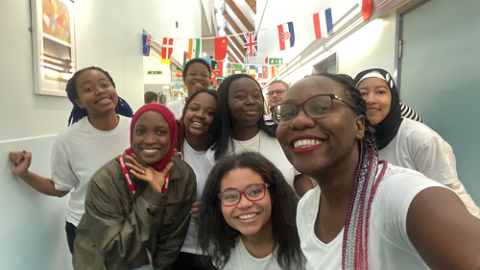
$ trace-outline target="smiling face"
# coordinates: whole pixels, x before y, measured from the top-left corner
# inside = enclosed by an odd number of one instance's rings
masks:
[[[253,79],[241,78],[230,83],[228,91],[228,105],[233,122],[237,127],[257,125],[264,112],[263,99],[261,90],[257,84]]]
[[[214,115],[216,107],[216,103],[214,98],[212,95],[205,93],[198,93],[189,103],[186,109],[184,118],[185,132],[188,133],[199,136],[206,134],[209,130],[210,126],[214,119]]]
[[[369,78],[362,81],[358,84],[358,88],[367,104],[367,116],[370,121],[372,125],[376,125],[380,123],[388,114],[390,110],[392,98],[391,93],[386,81],[379,78]]]
[[[283,100],[286,94],[286,88],[284,84],[280,82],[279,82],[269,85],[267,93],[267,96],[268,106],[271,107],[275,106],[281,103],[282,103]]]
[[[170,149],[171,143],[170,130],[168,124],[163,116],[157,112],[153,111],[147,111],[138,118],[135,124],[133,132],[132,147],[136,156],[147,164],[154,164],[166,156]]]
[[[82,72],[75,82],[75,88],[77,95],[75,102],[79,107],[86,110],[90,116],[102,115],[114,112],[116,106],[118,102],[118,97],[114,87],[106,75],[103,72],[93,69]]]
[[[225,220],[229,226],[238,231],[245,236],[249,236],[262,235],[269,230],[271,230],[272,222],[271,224],[272,203],[270,193],[266,188],[264,198],[258,201],[250,201],[242,195],[237,205],[229,207],[225,207],[222,203],[221,210]],[[249,186],[253,184],[262,184],[264,182],[260,175],[250,169],[244,168],[236,168],[226,174],[221,181],[221,191],[232,188],[243,191]]]
[[[276,135],[278,140],[281,145],[286,156],[296,169],[302,173],[314,178],[322,171],[343,163],[345,159],[358,158],[358,153],[357,140],[363,138],[364,130],[364,116],[357,116],[354,110],[336,99],[333,99],[329,113],[319,118],[311,119],[301,108],[295,117],[290,123],[278,125]],[[288,92],[283,103],[299,104],[313,96],[321,94],[335,94],[340,98],[352,103],[350,99],[346,97],[346,91],[343,85],[329,78],[320,76],[313,76],[304,79],[293,85]]]
[[[186,76],[183,80],[185,85],[187,88],[189,96],[190,96],[197,91],[203,88],[210,88],[210,74],[208,68],[204,64],[200,63],[192,63],[188,68],[186,72]]]

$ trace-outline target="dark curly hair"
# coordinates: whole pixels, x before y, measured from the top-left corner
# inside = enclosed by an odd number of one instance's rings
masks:
[[[185,137],[185,126],[184,122],[185,112],[186,112],[190,102],[199,94],[202,93],[206,93],[212,96],[215,100],[215,108],[219,107],[218,106],[218,94],[213,90],[206,88],[202,88],[187,98],[186,103],[183,110],[182,115],[179,121],[179,128],[177,144],[176,149],[180,152],[184,151],[183,150],[183,145]],[[210,137],[206,142],[207,149],[210,148],[213,143],[212,140],[211,136]],[[211,134],[212,127],[214,123],[211,123],[209,133]]]
[[[74,106],[69,117],[68,122],[69,126],[75,123],[88,114],[87,110],[81,108],[75,103],[75,99],[79,99],[78,93],[76,89],[76,81],[79,76],[84,72],[88,70],[96,70],[102,72],[108,79],[115,89],[115,84],[109,73],[98,67],[92,66],[80,70],[75,73],[70,79],[67,83],[66,90],[68,98]],[[118,96],[118,102],[115,108],[115,113],[129,117],[133,117],[133,112],[129,105],[125,100]]]
[[[247,168],[260,175],[265,183],[269,184],[268,190],[271,196],[272,204],[272,212],[271,216],[273,237],[279,246],[275,255],[279,264],[284,270],[291,269],[299,269],[303,260],[296,224],[296,209],[298,201],[298,197],[294,191],[285,180],[281,172],[268,160],[260,154],[252,152],[245,152],[237,156],[224,156],[214,167],[207,178],[200,208],[199,241],[203,249],[208,251],[214,264],[221,270],[229,260],[231,253],[234,249],[240,233],[228,225],[223,216],[221,209],[221,202],[217,195],[221,192],[221,184],[222,180],[227,173],[237,168]]]
[[[207,68],[210,75],[212,72],[211,66],[204,60],[200,58],[196,58],[189,60],[185,65],[184,70],[182,74],[182,78],[185,79],[187,75],[188,70],[191,65],[195,63],[199,63],[205,65]]]
[[[259,83],[249,75],[243,74],[236,74],[225,79],[218,89],[219,99],[220,101],[219,106],[216,111],[215,119],[215,123],[213,131],[213,136],[214,144],[212,148],[215,152],[214,157],[217,161],[221,156],[226,154],[229,144],[233,145],[232,132],[233,134],[233,121],[228,103],[228,95],[230,84],[234,81],[243,78],[247,78],[253,81],[258,85],[259,89],[262,89]],[[268,128],[264,120],[262,112],[262,115],[258,121],[259,128],[267,133],[271,137],[275,137],[275,131]],[[261,95],[264,104],[265,106],[265,100],[263,95]]]

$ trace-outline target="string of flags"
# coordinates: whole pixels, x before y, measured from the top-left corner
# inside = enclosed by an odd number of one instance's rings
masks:
[[[283,65],[283,58],[265,58],[265,65],[248,65],[244,67],[242,64],[235,64],[233,69],[227,69],[225,61],[228,48],[227,36],[214,38],[215,54],[214,61],[218,61],[219,69],[212,73],[211,82],[216,85],[219,78],[223,78],[233,74],[248,74],[256,79],[266,79],[280,76],[279,65]],[[310,26],[316,39],[326,38],[334,34],[331,7],[312,14],[312,20]],[[278,39],[279,47],[280,51],[286,50],[295,46],[295,26],[293,21],[277,25]],[[247,57],[253,57],[258,55],[258,31],[239,34],[237,35],[243,35],[245,53]],[[188,60],[200,57],[200,42],[201,38],[189,39],[188,50],[184,51],[184,63]],[[164,37],[162,43],[161,62],[169,65],[171,56],[174,48],[173,45],[174,38]],[[373,0],[359,0],[361,3],[362,14],[365,22],[369,19],[372,13],[373,5]],[[143,55],[149,56],[151,44],[152,36],[143,34]],[[258,30],[263,31],[268,29]]]
[[[314,13],[311,23],[313,27],[316,39],[325,38],[334,34],[333,29],[332,12],[330,8]],[[294,47],[295,43],[295,26],[293,21],[277,25],[279,47],[281,51]],[[258,31],[243,33],[244,47],[245,53],[247,57],[253,57],[258,55]],[[228,45],[227,36],[214,38],[215,54],[215,61],[224,61],[227,53]],[[163,37],[162,59],[162,63],[169,64],[170,59],[173,49],[173,40],[176,38]],[[189,39],[188,51],[185,51],[187,60],[194,58],[198,58],[200,53],[200,38],[195,39]],[[144,38],[144,55],[148,57],[151,38],[149,35],[143,35],[148,37],[148,41]],[[268,30],[266,29],[261,29],[260,31]],[[165,51],[164,47],[168,48]]]

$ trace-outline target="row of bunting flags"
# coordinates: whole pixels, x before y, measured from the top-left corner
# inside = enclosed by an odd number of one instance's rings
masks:
[[[244,67],[242,64],[235,64],[235,69],[227,69],[225,60],[228,47],[228,41],[226,36],[214,38],[215,54],[215,59],[219,64],[219,69],[212,72],[211,80],[216,88],[217,81],[234,74],[248,74],[256,79],[266,79],[278,77],[280,74],[278,65],[283,63],[283,58],[265,58],[265,66],[248,65]],[[312,29],[316,39],[325,38],[334,34],[333,27],[332,12],[331,8],[327,8],[312,15]],[[293,22],[277,25],[279,47],[281,51],[294,47],[295,43],[295,27]],[[245,55],[249,57],[253,57],[258,55],[258,31],[243,33]],[[200,46],[201,38],[189,39],[188,51],[184,51],[184,62],[196,58],[200,58]],[[161,63],[170,64],[170,60],[173,50],[173,44],[174,38],[164,37],[162,42]],[[369,19],[372,13],[373,5],[373,0],[360,0],[362,3],[362,14],[365,22]],[[151,44],[151,36],[143,34],[143,54],[149,57]],[[176,75],[181,77],[181,72],[177,70]]]
[[[262,66],[256,65],[232,64],[232,68],[226,68],[226,61],[219,61],[219,65],[218,69],[212,71],[210,81],[212,82],[212,86],[217,87],[217,83],[222,81],[226,77],[236,74],[246,74],[250,76],[255,79],[266,79],[275,78],[280,76],[280,72],[279,65],[266,65]],[[175,71],[174,77],[181,78],[182,76],[182,70],[178,68]],[[271,63],[275,62],[279,62],[284,59],[279,58],[277,59],[272,58],[265,60],[270,60]],[[201,58],[209,64],[211,64],[211,59],[207,58]]]
[[[248,65],[245,67],[241,64],[235,64],[235,69],[225,69],[223,61],[219,61],[219,70],[212,70],[212,74],[210,80],[213,84],[213,87],[217,88],[217,83],[221,82],[225,78],[232,75],[237,74],[246,74],[250,76],[255,79],[266,79],[278,77],[280,76],[279,66],[272,65],[262,66]]]
[[[313,30],[315,34],[315,39],[325,38],[334,34],[333,29],[332,13],[331,8],[329,8],[313,14],[312,19]],[[279,47],[281,51],[294,47],[295,43],[295,29],[293,21],[277,26]],[[258,55],[258,31],[243,33],[244,45],[244,49],[247,56],[253,57]],[[225,60],[228,47],[228,41],[226,36],[222,37],[214,37],[215,55],[215,60],[220,61]],[[163,37],[163,41],[161,55],[161,63],[169,64],[171,55],[173,51],[173,44],[174,38]],[[198,58],[200,54],[200,39],[189,39],[188,50],[184,52],[186,59]],[[143,39],[144,49],[144,55],[149,56],[151,41],[151,37],[148,35],[144,35]]]
[[[272,78],[279,77],[280,73],[278,65],[268,65],[264,66],[248,65],[245,66],[241,64],[234,64],[234,69],[226,69],[222,60],[219,64],[219,69],[215,71],[217,76],[226,77],[236,74],[247,74],[251,76],[255,79],[267,79]]]

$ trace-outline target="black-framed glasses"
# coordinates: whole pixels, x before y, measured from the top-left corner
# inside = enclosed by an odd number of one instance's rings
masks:
[[[277,124],[286,124],[291,122],[296,116],[300,107],[310,118],[319,118],[329,113],[330,109],[331,109],[333,100],[335,99],[340,101],[356,111],[355,107],[351,105],[347,102],[334,94],[321,94],[312,97],[299,104],[282,103],[271,108],[273,119]]]
[[[244,191],[240,191],[236,189],[232,188],[226,189],[218,194],[218,196],[224,206],[231,207],[236,205],[240,202],[242,194],[250,201],[258,201],[264,198],[266,193],[266,190],[269,186],[269,184],[263,183],[253,184],[248,186]]]
[[[274,96],[274,94],[278,94],[276,95],[279,96],[287,91],[284,89],[278,89],[280,90],[269,91],[267,92],[267,96],[272,97],[270,96]]]

